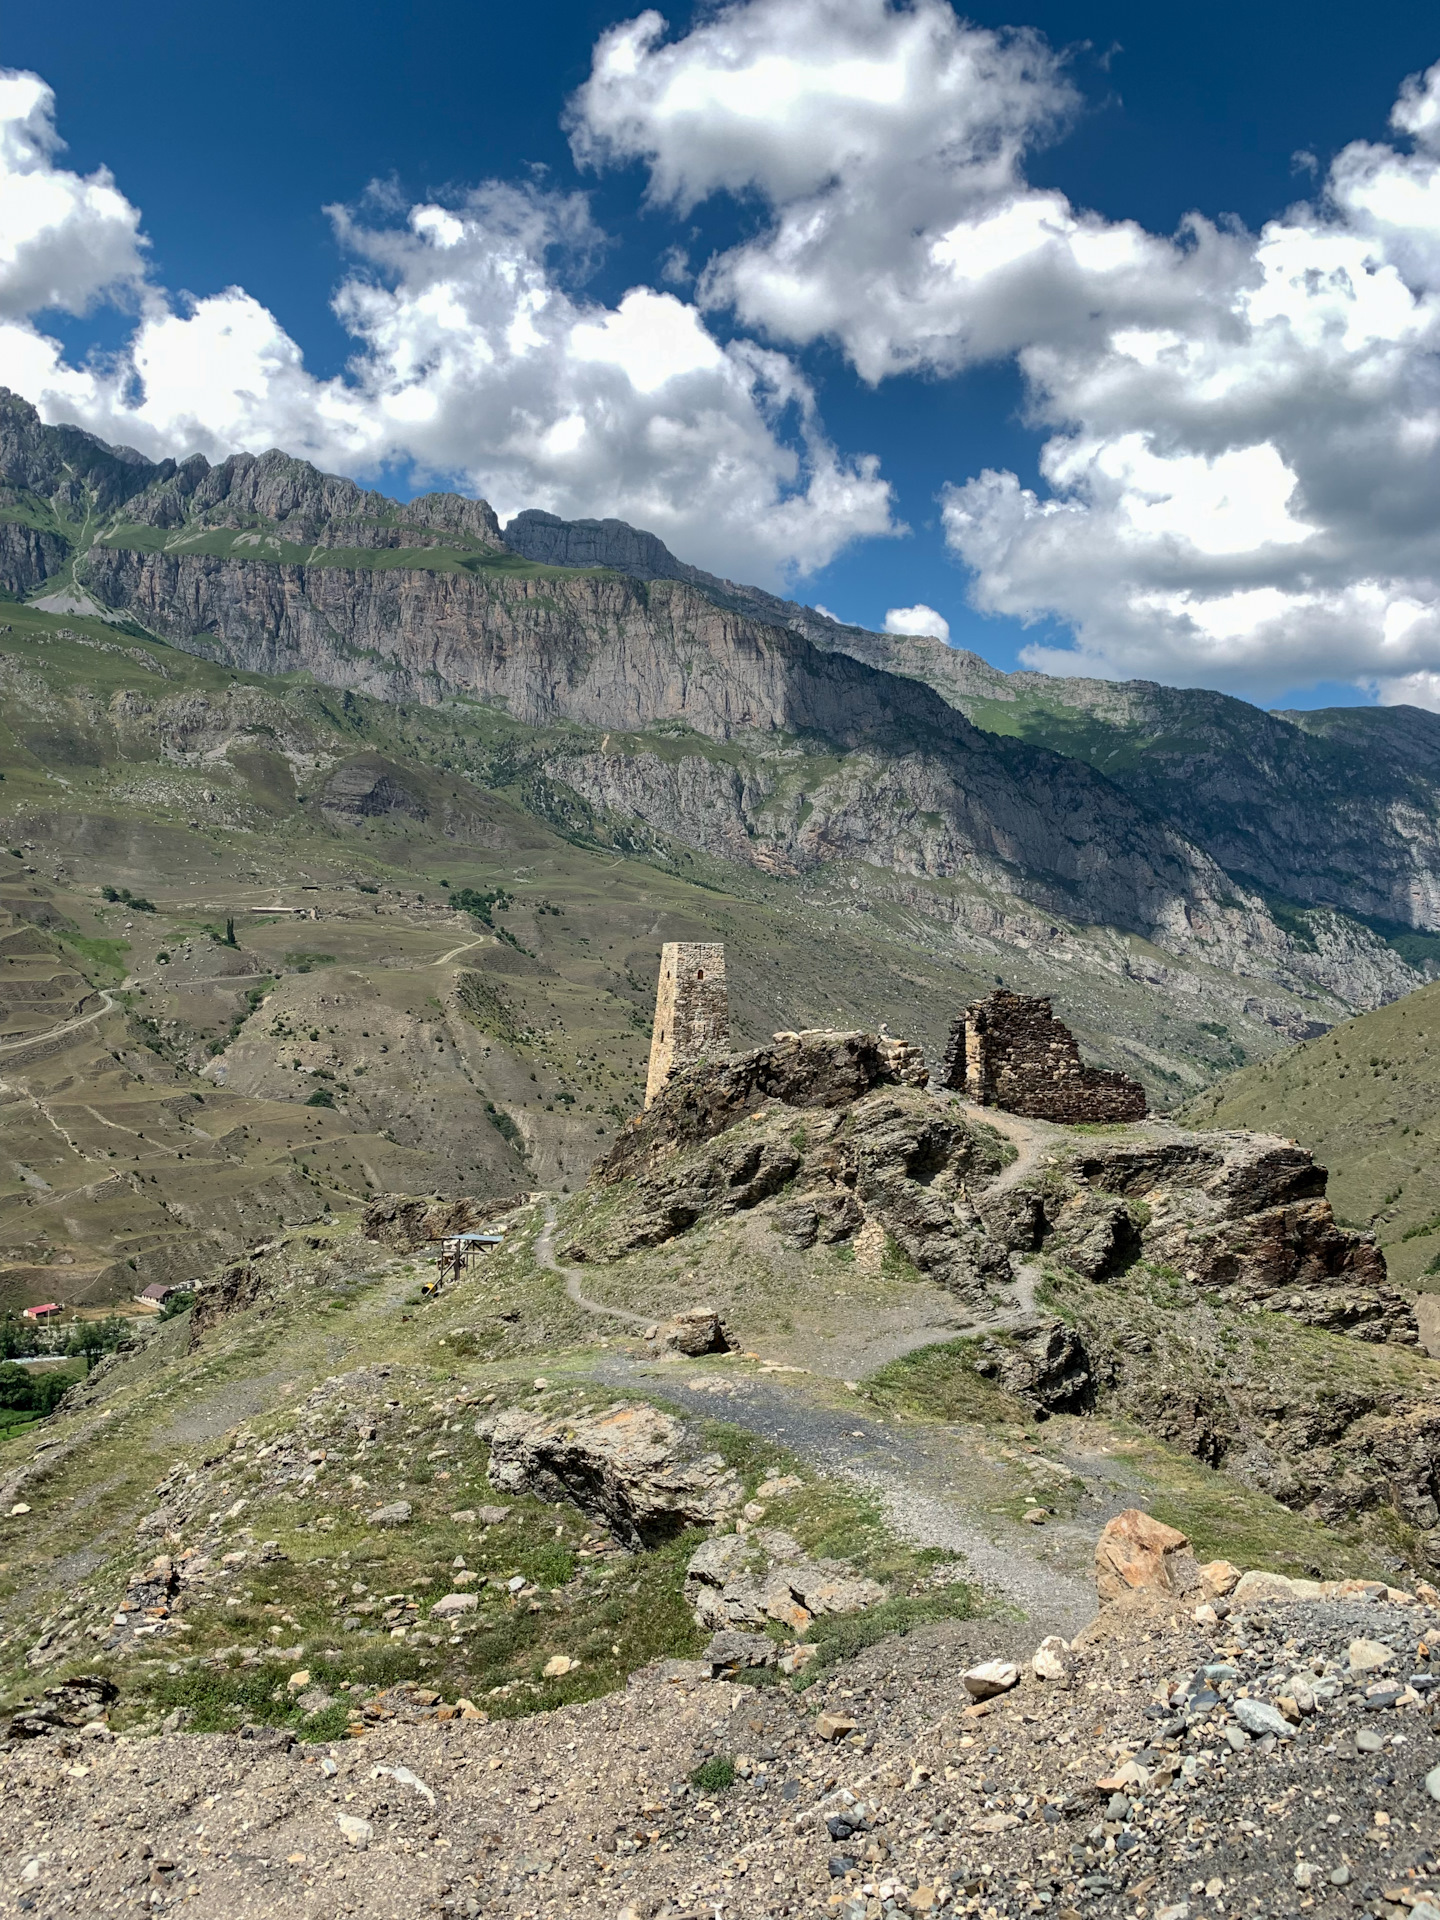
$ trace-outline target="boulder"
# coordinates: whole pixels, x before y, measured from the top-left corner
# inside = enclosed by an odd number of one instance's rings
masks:
[[[982,1663],[961,1675],[963,1686],[973,1699],[979,1701],[995,1697],[1015,1687],[1020,1679],[1019,1668],[1012,1663],[998,1659]]]
[[[439,1599],[431,1609],[431,1618],[453,1618],[465,1613],[475,1611],[478,1607],[478,1596],[471,1592],[452,1592]]]
[[[1097,1543],[1095,1559],[1097,1594],[1102,1606],[1141,1591],[1175,1599],[1199,1591],[1202,1582],[1186,1536],[1138,1509],[1128,1509],[1108,1522]]]
[[[395,1527],[409,1524],[412,1517],[412,1507],[409,1501],[401,1499],[382,1506],[366,1515],[367,1523],[373,1526]]]
[[[1202,1564],[1198,1569],[1201,1584],[1207,1595],[1213,1598],[1225,1597],[1232,1593],[1241,1577],[1241,1571],[1227,1560],[1220,1559]]]
[[[732,1351],[734,1346],[718,1313],[709,1308],[693,1308],[682,1311],[660,1325],[656,1334],[656,1343],[664,1349],[692,1357],[710,1353]]]
[[[767,1635],[729,1630],[716,1633],[700,1657],[711,1665],[713,1675],[719,1676],[770,1667],[775,1664],[780,1648]]]
[[[1232,1589],[1229,1597],[1233,1606],[1241,1608],[1264,1603],[1292,1603],[1298,1601],[1330,1598],[1335,1592],[1335,1583],[1293,1578],[1264,1570],[1254,1570],[1244,1573]]]
[[[693,1457],[683,1423],[642,1403],[617,1405],[598,1413],[563,1418],[513,1408],[497,1417],[490,1439],[489,1480],[498,1490],[515,1495],[529,1493],[551,1502],[568,1500],[605,1525],[628,1547],[653,1546],[693,1525],[711,1523],[744,1498],[738,1478],[716,1454]]]

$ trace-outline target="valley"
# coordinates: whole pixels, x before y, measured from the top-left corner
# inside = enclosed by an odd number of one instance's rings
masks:
[[[685,567],[650,535],[524,513],[503,530],[485,503],[436,494],[400,504],[277,454],[150,465],[0,399],[0,1314],[121,1310],[133,1318],[52,1414],[0,1432],[0,1798],[29,1815],[57,1772],[65,1903],[287,1898],[376,1914],[356,1854],[372,1850],[375,1886],[419,1874],[437,1912],[561,1916],[1008,1911],[1019,1878],[1127,1913],[1161,1875],[1178,1896],[1200,1840],[1162,1796],[1224,1787],[1279,1749],[1243,1731],[1239,1650],[1292,1636],[1290,1607],[1314,1606],[1316,1645],[1366,1607],[1398,1643],[1440,1601],[1440,1364],[1426,1154],[1440,875],[1427,716],[1268,716],[1212,696],[995,674],[972,657],[842,627],[815,611]],[[1129,1116],[1079,1125],[1007,1112],[941,1088],[951,1021],[998,986],[1052,998],[1085,1058],[1131,1076]],[[720,943],[728,982],[729,1052],[692,1060],[643,1108],[661,946]],[[927,1810],[863,1857],[820,1853],[792,1817],[945,1722],[955,1743],[904,1790]],[[940,1801],[1004,1724],[1058,1771],[1002,1790],[990,1748],[963,1832]],[[1105,1571],[1116,1539],[1167,1540],[1154,1610],[1118,1608]],[[1433,1731],[1431,1643],[1410,1632],[1393,1723]],[[616,1823],[547,1826],[561,1781],[612,1796]],[[1159,1672],[1184,1654],[1230,1673],[1211,1707]],[[12,1862],[60,1913],[59,1857],[42,1849]],[[960,1664],[1003,1658],[1004,1696],[971,1696]],[[637,1726],[662,1755],[601,1786]],[[135,1304],[147,1286],[180,1286],[171,1317]],[[447,1237],[484,1232],[442,1282]],[[774,1830],[750,1805],[783,1789]],[[129,1809],[133,1761],[155,1790]]]

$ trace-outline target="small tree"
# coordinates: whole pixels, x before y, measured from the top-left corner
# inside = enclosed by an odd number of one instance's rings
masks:
[[[99,1320],[78,1322],[72,1327],[64,1351],[86,1360],[87,1372],[101,1355],[116,1348],[130,1337],[131,1329],[127,1320],[117,1315],[109,1315]]]

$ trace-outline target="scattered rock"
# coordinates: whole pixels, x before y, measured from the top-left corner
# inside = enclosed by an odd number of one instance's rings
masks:
[[[1386,1644],[1370,1639],[1360,1638],[1351,1641],[1348,1648],[1348,1660],[1351,1673],[1365,1673],[1376,1672],[1395,1663],[1396,1657],[1395,1650]]]
[[[412,1518],[412,1506],[408,1500],[400,1499],[375,1509],[366,1515],[367,1523],[374,1526],[393,1527],[409,1524]]]
[[[435,1803],[435,1793],[421,1778],[405,1766],[378,1765],[372,1769],[371,1777],[376,1779],[388,1777],[396,1781],[398,1785],[409,1787],[433,1807]]]
[[[348,1844],[362,1851],[367,1849],[373,1834],[373,1829],[371,1823],[357,1816],[339,1812],[336,1816],[336,1823],[343,1837]]]
[[[549,1679],[562,1677],[579,1668],[581,1662],[562,1654],[553,1656],[546,1662],[542,1670],[543,1677]]]
[[[818,1738],[828,1742],[835,1742],[848,1737],[857,1730],[857,1724],[855,1720],[841,1713],[826,1712],[818,1716],[815,1725],[815,1731]]]
[[[1068,1643],[1060,1636],[1050,1635],[1041,1642],[1032,1657],[1032,1669],[1039,1678],[1054,1682],[1067,1682],[1070,1676],[1069,1649]]]

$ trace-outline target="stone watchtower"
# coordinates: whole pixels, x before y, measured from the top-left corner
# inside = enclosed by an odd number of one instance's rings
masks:
[[[723,943],[666,942],[662,950],[645,1104],[648,1109],[674,1073],[685,1068],[707,1053],[728,1051],[729,1031],[728,1002]]]

